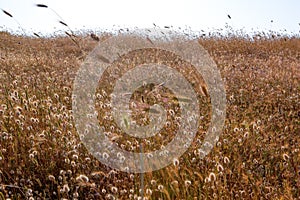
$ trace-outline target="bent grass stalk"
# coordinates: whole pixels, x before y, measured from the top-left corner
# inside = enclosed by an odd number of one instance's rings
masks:
[[[68,28],[71,33],[71,34],[65,31],[65,32],[67,35],[74,43],[80,50],[81,52],[82,50],[82,49],[79,43],[76,39],[77,38],[76,36],[70,27],[65,21],[55,10],[48,6],[44,4],[36,4],[36,7],[50,9],[59,19],[59,21],[58,22],[64,26]]]

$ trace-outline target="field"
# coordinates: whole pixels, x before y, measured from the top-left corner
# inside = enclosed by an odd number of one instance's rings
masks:
[[[299,199],[300,193],[300,39],[284,37],[256,37],[252,39],[240,37],[200,37],[199,42],[209,53],[216,63],[225,83],[227,106],[225,126],[218,142],[211,152],[205,158],[200,158],[196,149],[200,147],[210,119],[209,97],[198,94],[206,116],[202,119],[197,136],[189,150],[172,165],[160,170],[143,174],[133,174],[116,171],[102,164],[90,154],[80,140],[75,128],[72,113],[72,87],[77,71],[89,52],[99,43],[89,36],[42,38],[31,38],[11,35],[5,32],[0,33],[0,199],[141,199],[142,192],[145,199]],[[124,149],[137,151],[140,143],[145,141],[124,136],[112,121],[109,125],[104,116],[109,107],[107,94],[99,88],[97,109],[99,114],[99,123],[105,127],[111,139]],[[158,148],[162,144],[166,144],[172,136],[172,131],[176,129],[176,123],[171,123],[170,128],[166,128],[162,137],[149,140],[147,149]],[[141,176],[144,176],[144,190],[140,192],[141,184]],[[100,42],[111,35],[103,33],[100,37]],[[141,102],[140,96],[138,95],[131,100]],[[107,82],[98,86],[109,87]],[[147,116],[145,120],[138,123],[147,123]],[[150,97],[145,101],[152,101]],[[138,55],[132,54],[131,58]]]

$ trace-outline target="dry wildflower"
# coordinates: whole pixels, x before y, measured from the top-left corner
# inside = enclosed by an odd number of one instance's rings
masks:
[[[262,124],[261,120],[257,120],[256,124],[259,126]]]
[[[288,154],[284,153],[283,155],[283,159],[284,161],[288,161],[290,157],[289,156]]]
[[[64,160],[66,164],[70,164],[70,162],[71,162],[69,158],[65,158],[65,160]]]
[[[220,164],[218,164],[217,167],[218,172],[222,172],[224,169],[222,165]]]
[[[152,186],[153,184],[153,186],[157,184],[157,181],[152,179],[150,182]]]
[[[226,155],[223,160],[224,162],[224,164],[230,163],[230,161],[228,157]]]
[[[189,180],[185,180],[184,184],[185,182],[185,187],[189,187],[191,185],[191,181]]]
[[[175,114],[174,110],[170,109],[169,111],[168,109],[168,113],[172,116],[176,115]]]
[[[32,153],[30,153],[29,156],[30,159],[33,159],[34,158],[34,154]]]
[[[208,177],[207,176],[204,180],[205,183],[207,183],[211,182],[210,178]]]
[[[173,159],[173,164],[174,166],[178,166],[179,164],[179,160],[176,158]]]
[[[71,157],[75,160],[78,160],[78,155],[75,154]]]
[[[76,193],[73,193],[73,197],[76,198],[80,197],[79,196],[78,192],[74,192]]]
[[[197,160],[194,156],[191,160],[191,163],[196,163],[197,161]]]
[[[32,189],[27,189],[26,194],[28,196],[32,196],[33,195],[32,192],[33,192]]]
[[[22,112],[22,107],[18,106],[15,106],[14,109],[20,113]]]
[[[211,172],[209,175],[209,180],[213,182],[216,180],[216,176],[215,173]]]
[[[151,153],[147,153],[147,157],[150,158],[154,157],[153,156],[153,154]]]
[[[109,154],[105,152],[102,154],[102,156],[104,159],[108,159],[109,158]]]
[[[160,184],[158,186],[158,190],[161,191],[164,189],[164,186]]]
[[[179,181],[175,180],[170,183],[173,185],[174,185],[178,186],[178,182]]]
[[[112,188],[111,186],[111,190],[113,193],[117,193],[118,192],[118,188],[113,186]]]
[[[50,181],[54,182],[55,181],[55,177],[53,175],[49,175],[48,178]]]
[[[150,196],[152,195],[152,190],[148,188],[146,190],[146,194]]]
[[[87,176],[83,175],[78,175],[80,176],[76,177],[76,181],[78,182],[82,182],[86,183],[89,182],[89,178]]]
[[[111,194],[107,194],[105,199],[111,200],[115,200],[116,198]]]
[[[60,173],[59,174],[63,176],[67,173],[66,172],[65,170],[60,170]]]
[[[58,100],[59,98],[59,96],[56,92],[54,95],[54,98]]]
[[[69,184],[64,184],[63,187],[63,193],[68,193],[70,190],[69,186],[67,185]]]

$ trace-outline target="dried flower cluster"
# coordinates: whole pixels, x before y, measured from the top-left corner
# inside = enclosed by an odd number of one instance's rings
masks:
[[[215,147],[207,157],[200,159],[198,149],[201,145],[210,121],[210,101],[203,87],[194,86],[201,103],[201,117],[199,130],[189,150],[180,158],[174,158],[173,164],[159,171],[144,174],[144,192],[140,191],[140,174],[131,174],[115,171],[102,164],[91,155],[80,141],[74,125],[72,113],[72,84],[81,63],[85,56],[81,52],[90,52],[97,44],[97,40],[78,36],[81,50],[69,38],[59,37],[50,39],[18,37],[0,31],[0,199],[142,199],[141,194],[147,199],[233,199],[295,199],[300,196],[300,139],[299,135],[300,117],[300,40],[296,38],[281,38],[255,37],[251,39],[244,37],[217,37],[213,36],[199,39],[199,44],[206,48],[217,64],[225,81],[227,97],[227,114],[224,131]],[[147,151],[164,148],[174,136],[174,132],[180,125],[180,112],[178,108],[178,99],[174,98],[172,92],[162,86],[145,85],[132,96],[130,107],[135,113],[133,117],[138,124],[148,124],[148,113],[157,111],[149,109],[149,105],[162,100],[162,106],[167,108],[167,122],[161,132],[152,138],[138,139],[123,135],[120,128],[116,126],[110,113],[111,108],[110,97],[112,77],[109,72],[118,70],[121,74],[133,65],[148,61],[138,59],[138,52],[134,52],[115,63],[102,80],[101,86],[95,95],[99,124],[103,125],[107,136],[125,150],[138,152],[141,142]],[[192,67],[169,54],[167,64],[177,68],[192,82],[197,81],[199,77],[191,76]],[[163,63],[165,61],[153,57],[153,49],[147,52],[149,60]],[[100,41],[107,36],[99,36]],[[131,59],[131,65],[127,63]]]

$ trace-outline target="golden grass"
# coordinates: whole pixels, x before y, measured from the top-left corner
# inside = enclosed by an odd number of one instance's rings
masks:
[[[223,134],[211,153],[203,159],[199,159],[195,149],[200,147],[199,141],[203,138],[210,117],[205,118],[192,147],[175,164],[159,171],[145,174],[145,196],[150,199],[295,199],[300,196],[300,129],[300,100],[300,40],[295,38],[261,39],[254,40],[234,38],[200,38],[199,43],[206,48],[217,64],[225,82],[227,97],[227,115]],[[77,37],[78,45],[64,37],[46,39],[18,37],[1,31],[0,36],[0,183],[0,198],[23,199],[27,198],[36,199],[135,199],[139,196],[140,174],[129,174],[115,171],[105,166],[90,155],[80,141],[73,123],[71,102],[72,84],[80,65],[86,56],[85,52],[89,52],[98,44],[97,40],[86,37]],[[124,143],[124,149],[133,150],[137,147],[137,140],[131,139],[128,143],[123,137],[117,137],[117,143]],[[104,93],[99,89],[99,102],[107,103]],[[113,136],[118,135],[117,128],[107,127]],[[100,41],[110,35],[99,36]],[[101,116],[105,110],[98,108]],[[203,102],[208,104],[207,98],[203,97]],[[100,116],[99,123],[105,123]],[[136,101],[142,100],[137,96]]]

